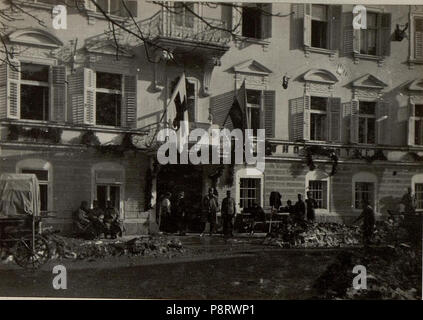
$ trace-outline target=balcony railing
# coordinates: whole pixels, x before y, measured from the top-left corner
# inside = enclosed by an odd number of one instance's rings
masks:
[[[169,38],[181,40],[198,42],[204,44],[220,46],[225,46],[230,40],[230,34],[227,30],[226,22],[217,19],[202,17],[192,17],[188,20],[181,19],[177,14],[164,11],[159,11],[150,18],[134,23],[130,22],[125,25],[126,30],[116,28],[114,36],[112,31],[107,31],[99,35],[86,39],[86,46],[98,44],[98,41],[104,41],[111,40],[115,41],[115,37],[120,43],[132,46],[141,44],[145,40],[153,40],[159,38]]]

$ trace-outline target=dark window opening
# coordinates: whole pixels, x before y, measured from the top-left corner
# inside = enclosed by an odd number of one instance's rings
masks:
[[[360,40],[360,53],[370,55],[377,55],[377,47],[378,31],[377,24],[378,14],[374,13],[367,13],[366,20],[367,25],[365,29],[361,29]]]
[[[96,124],[100,125],[113,126],[121,126],[121,102],[122,98],[121,94],[115,94],[96,92]]]
[[[242,36],[247,37],[261,39],[262,37],[262,12],[260,8],[256,6],[243,6],[242,11]]]
[[[196,120],[195,115],[196,99],[195,84],[191,82],[187,81],[186,84],[187,99],[188,117],[190,122],[194,122]]]
[[[96,72],[96,87],[98,88],[114,90],[121,90],[122,86],[122,78],[120,74],[107,73],[101,72]]]
[[[40,194],[40,210],[43,211],[48,211],[48,171],[46,170],[37,170],[27,169],[23,169],[22,168],[21,173],[28,174],[35,174],[39,182]]]
[[[310,138],[311,140],[320,141],[325,141],[326,139],[326,114],[312,113],[310,116]]]
[[[49,89],[48,87],[32,85],[27,85],[21,84],[21,119],[34,120],[40,120],[45,121],[49,120]]]

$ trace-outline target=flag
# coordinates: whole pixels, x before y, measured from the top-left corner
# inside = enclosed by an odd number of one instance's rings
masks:
[[[188,111],[187,95],[186,90],[186,78],[184,72],[179,79],[172,93],[169,103],[167,107],[167,117],[168,121],[173,129],[177,132],[178,142],[178,148],[181,153],[184,145],[188,143],[189,126]]]
[[[246,111],[246,96],[245,79],[243,84],[236,94],[232,105],[226,118],[224,124],[225,125],[227,118],[230,117],[234,128],[243,130],[248,128],[248,115]]]

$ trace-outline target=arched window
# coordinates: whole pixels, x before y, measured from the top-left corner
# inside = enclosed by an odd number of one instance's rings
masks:
[[[330,189],[330,179],[329,175],[325,172],[321,170],[314,170],[310,171],[306,174],[305,181],[306,193],[311,191],[312,198],[316,200],[318,209],[317,208],[317,212],[321,211],[324,212],[329,210],[329,206],[330,200],[329,201]]]
[[[367,172],[360,172],[355,174],[352,178],[352,197],[353,201],[352,206],[355,210],[361,210],[361,200],[367,200],[372,207],[377,211],[376,207],[377,201],[377,177],[373,173]]]
[[[16,173],[28,173],[35,174],[39,182],[40,192],[40,208],[42,212],[53,211],[53,177],[52,166],[50,162],[40,159],[26,159],[18,162],[16,166]]]
[[[111,162],[103,162],[94,165],[92,168],[92,200],[97,200],[100,208],[105,209],[107,201],[111,201],[112,205],[120,212],[121,216],[123,215],[123,205],[125,181],[125,168],[119,164]]]
[[[411,189],[412,187],[412,192],[415,196],[416,200],[416,210],[421,211],[423,211],[423,174],[417,174],[412,177],[412,184]]]

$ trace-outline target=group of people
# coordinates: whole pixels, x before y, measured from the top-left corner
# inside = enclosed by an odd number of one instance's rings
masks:
[[[282,206],[281,195],[277,192],[272,192],[270,198],[270,203],[273,212],[282,212],[289,213],[290,220],[294,222],[301,223],[306,221],[313,222],[315,219],[315,210],[318,206],[317,202],[312,196],[312,192],[309,191],[306,193],[307,197],[304,201],[302,198],[302,194],[297,194],[297,202],[293,205],[291,200],[287,200],[286,206]]]
[[[78,235],[86,239],[92,239],[99,238],[102,234],[106,239],[109,237],[113,239],[117,239],[117,235],[122,236],[122,227],[121,222],[119,219],[119,212],[113,205],[111,201],[107,201],[105,210],[101,209],[98,204],[98,201],[94,200],[92,209],[89,208],[87,201],[82,201],[80,206],[74,214],[74,222]]]
[[[233,220],[236,214],[236,205],[235,201],[231,196],[231,191],[228,189],[226,196],[223,200],[220,207],[218,197],[214,188],[209,188],[207,195],[202,200],[201,218],[202,230],[201,237],[205,234],[207,222],[210,225],[209,234],[211,235],[216,232],[216,225],[217,213],[220,211],[222,215],[223,229],[224,236],[233,236]],[[175,199],[171,200],[172,195],[169,191],[163,196],[160,202],[160,208],[158,216],[159,229],[164,232],[179,232],[180,235],[185,235],[187,224],[187,217],[186,204],[183,191],[180,191]]]

